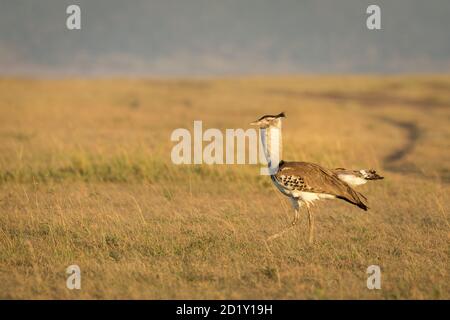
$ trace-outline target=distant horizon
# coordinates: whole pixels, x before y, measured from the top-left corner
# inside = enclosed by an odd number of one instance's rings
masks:
[[[282,0],[276,3],[268,0],[225,1],[181,0],[131,0],[125,3],[119,0],[18,0],[14,1],[0,0],[0,76],[81,77],[109,77],[114,76],[188,78],[250,75],[337,74],[450,74],[450,42],[447,37],[450,30],[450,1],[435,0],[428,4],[419,0],[375,1],[381,7],[381,30],[368,30],[366,26],[367,8],[374,1],[364,0],[306,0],[302,1]],[[81,30],[68,30],[66,26],[66,7],[75,3],[81,7]]]
[[[145,75],[117,74],[90,74],[92,75],[70,74],[0,74],[0,80],[53,80],[57,81],[70,80],[141,80],[169,81],[173,80],[204,81],[208,81],[234,79],[256,79],[281,78],[290,79],[311,77],[312,78],[318,78],[322,77],[327,78],[359,78],[413,78],[446,78],[450,76],[450,71],[438,73],[429,73],[425,72],[419,73],[334,73],[319,73],[265,74],[241,74],[219,75],[155,75],[149,74]]]

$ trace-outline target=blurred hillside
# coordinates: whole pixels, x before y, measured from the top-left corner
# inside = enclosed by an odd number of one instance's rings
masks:
[[[447,38],[450,28],[450,2],[446,0],[435,0],[428,2],[418,0],[376,1],[346,0],[338,1],[326,0],[306,1],[284,0],[280,1],[258,0],[237,1],[173,0],[132,0],[128,1],[110,0],[14,0],[0,0],[0,74],[71,75],[174,75],[181,76],[246,74],[309,73],[345,73],[448,72],[450,68],[450,43]],[[80,4],[82,11],[82,31],[70,31],[65,28],[66,8],[70,4]],[[382,31],[369,31],[366,27],[366,7],[375,3],[381,6]]]

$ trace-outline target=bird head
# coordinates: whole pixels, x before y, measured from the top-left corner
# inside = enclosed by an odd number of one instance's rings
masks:
[[[256,126],[262,129],[265,129],[269,127],[281,127],[281,119],[286,117],[283,111],[277,115],[265,115],[260,118],[257,120],[250,123],[250,125]]]

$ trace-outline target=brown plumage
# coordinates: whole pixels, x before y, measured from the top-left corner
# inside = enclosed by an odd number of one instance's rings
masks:
[[[282,119],[285,118],[285,114],[281,113],[277,115],[266,115],[251,123],[260,128],[261,141],[268,165],[271,179],[280,192],[289,197],[293,206],[295,212],[294,219],[291,224],[291,227],[295,225],[299,218],[299,210],[304,204],[308,213],[309,231],[309,242],[313,243],[314,225],[314,218],[310,207],[314,201],[325,199],[341,199],[357,206],[365,211],[368,209],[367,200],[362,194],[354,190],[352,187],[364,184],[370,180],[376,180],[384,178],[371,169],[349,170],[343,168],[329,169],[323,167],[317,164],[305,162],[290,162],[282,161],[281,154],[282,149],[281,128]],[[274,239],[285,233],[289,228],[269,237],[268,240]]]
[[[366,203],[364,203],[365,197],[351,188],[347,183],[338,178],[338,176],[333,171],[313,163],[303,162],[290,162],[280,161],[279,169],[275,176],[280,183],[287,188],[300,191],[325,194],[334,196],[337,198],[342,199],[359,207],[364,210],[368,209]]]

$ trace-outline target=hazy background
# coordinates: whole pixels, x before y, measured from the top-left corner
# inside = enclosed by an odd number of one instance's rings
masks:
[[[392,1],[336,0],[183,0],[87,0],[83,1],[67,0],[0,0],[0,75],[131,75],[186,76],[254,74],[329,73],[440,73],[450,71],[450,0],[398,0]],[[66,7],[70,4],[81,5],[82,31],[70,31],[66,29]],[[366,9],[369,4],[380,4],[382,31],[371,31],[366,28]]]

